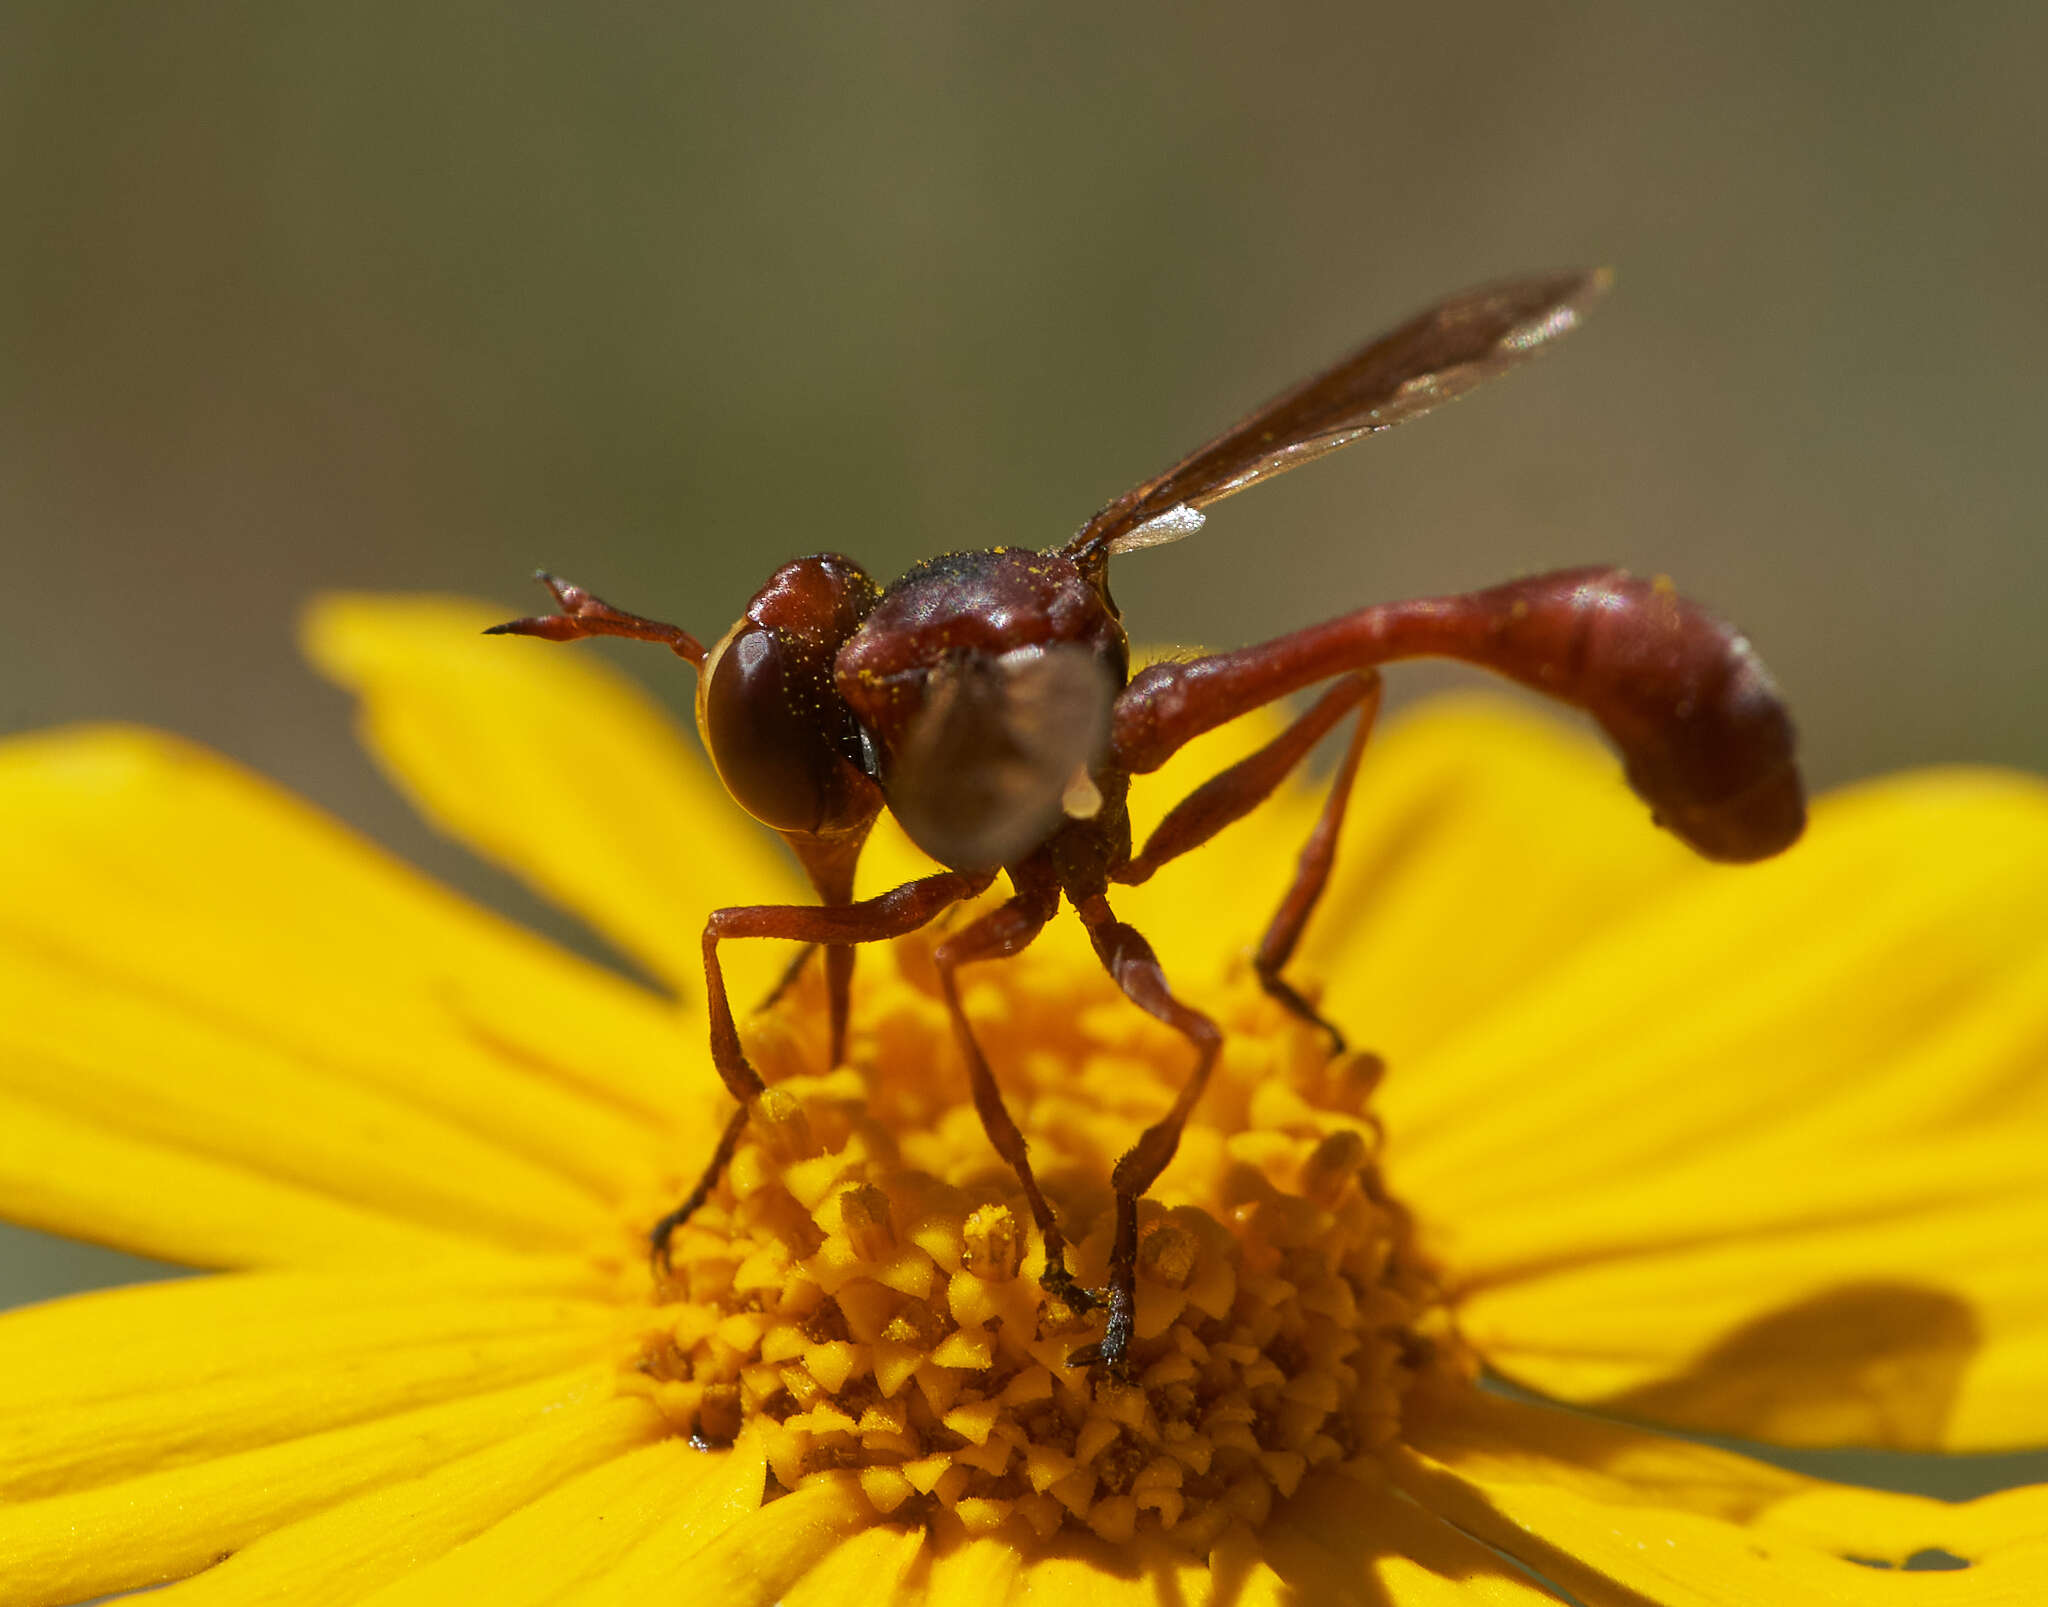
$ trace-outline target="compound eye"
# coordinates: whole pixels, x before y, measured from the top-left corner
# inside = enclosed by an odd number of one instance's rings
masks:
[[[742,621],[721,641],[708,658],[699,683],[698,709],[700,732],[723,783],[743,809],[779,831],[815,833],[824,828],[830,779],[821,751],[815,698],[807,696],[788,644],[776,630]]]
[[[832,657],[873,601],[874,583],[847,560],[825,555],[784,565],[756,597],[745,615],[712,650],[700,674],[697,704],[700,733],[723,783],[742,808],[777,831],[815,835],[842,830],[871,818],[880,808],[879,793],[847,756],[858,730],[831,680]]]

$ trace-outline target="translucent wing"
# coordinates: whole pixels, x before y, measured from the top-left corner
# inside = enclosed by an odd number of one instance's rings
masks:
[[[1258,482],[1421,414],[1526,360],[1578,324],[1612,278],[1606,270],[1570,270],[1470,290],[1441,302],[1365,345],[1325,371],[1278,396],[1153,480],[1141,484],[1097,513],[1064,550],[1072,557],[1122,551],[1176,539],[1201,525],[1198,509]]]
[[[1114,676],[1092,650],[1077,646],[1026,647],[1002,655],[960,654],[929,674],[923,700],[884,782],[890,807],[912,840],[941,863],[957,869],[986,869],[1012,863],[1038,846],[1058,823],[1071,789],[1087,796],[1087,769],[1104,749],[1116,686]]]

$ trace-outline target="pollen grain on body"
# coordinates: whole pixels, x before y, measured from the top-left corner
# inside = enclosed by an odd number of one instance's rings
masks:
[[[1040,1287],[1044,1248],[1011,1174],[984,1137],[929,964],[929,938],[896,944],[894,965],[875,964],[845,1065],[824,1074],[820,1001],[798,996],[752,1029],[768,1081],[723,1184],[671,1241],[671,1265],[623,1376],[683,1433],[711,1446],[759,1434],[777,1494],[818,1478],[855,1479],[880,1522],[961,1524],[971,1533],[1089,1531],[1114,1542],[1150,1530],[1199,1555],[1234,1521],[1255,1525],[1315,1467],[1367,1457],[1396,1437],[1404,1391],[1419,1369],[1467,1365],[1401,1211],[1380,1188],[1378,1127],[1367,1106],[1380,1066],[1370,1054],[1329,1055],[1324,1037],[1245,983],[1208,1002],[1229,1034],[1226,1053],[1165,1178],[1140,1208],[1136,1334],[1124,1380],[1070,1358],[1102,1336],[1103,1314],[1078,1310]],[[1139,1014],[1083,966],[1032,956],[974,978],[968,1006],[1072,1244],[1073,1272],[1084,1287],[1105,1281],[1112,1228],[1111,1166],[1140,1129],[1164,1110],[1185,1075],[1186,1041]]]

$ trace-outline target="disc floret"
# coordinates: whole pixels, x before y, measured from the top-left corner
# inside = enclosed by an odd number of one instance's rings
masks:
[[[1199,1553],[1233,1522],[1258,1523],[1314,1469],[1370,1456],[1398,1435],[1402,1398],[1420,1367],[1460,1367],[1462,1356],[1405,1216],[1380,1185],[1380,1132],[1366,1105],[1380,1068],[1369,1054],[1329,1055],[1323,1037],[1247,985],[1219,1001],[1232,1044],[1159,1196],[1141,1202],[1136,1329],[1124,1377],[1071,1359],[1102,1335],[1102,1312],[1047,1291],[1043,1245],[1005,1168],[982,1137],[939,1003],[900,979],[877,989],[846,1067],[805,1072],[804,1000],[792,1000],[779,1037],[786,1065],[757,1107],[723,1186],[678,1234],[627,1377],[683,1431],[712,1446],[757,1433],[776,1489],[819,1478],[855,1479],[879,1520],[962,1524],[969,1532],[1087,1530],[1114,1543],[1147,1529]],[[979,986],[972,1007],[984,1042],[1007,1046],[998,1069],[1074,1242],[1072,1271],[1083,1286],[1105,1279],[1113,1220],[1107,1180],[1117,1149],[1172,1096],[1182,1041],[1056,968],[1024,962]]]

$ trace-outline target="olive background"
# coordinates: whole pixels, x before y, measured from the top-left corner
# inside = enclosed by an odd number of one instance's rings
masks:
[[[151,722],[198,737],[295,787],[438,873],[576,943],[585,940],[410,817],[352,744],[345,700],[297,665],[293,620],[308,595],[332,587],[475,593],[525,613],[541,563],[632,607],[717,635],[773,564],[800,551],[842,548],[885,577],[945,547],[1059,541],[1091,510],[1268,394],[1441,293],[1523,269],[1612,262],[1618,290],[1557,354],[1459,406],[1220,507],[1196,540],[1119,564],[1117,595],[1139,640],[1234,645],[1362,603],[1594,560],[1665,573],[1748,628],[1792,697],[1819,783],[1950,760],[2048,768],[2044,171],[2037,65],[2048,56],[2048,11],[2029,4],[1457,5],[162,6],[17,1],[0,13],[0,576],[0,732],[101,717]],[[0,1303],[136,1275],[137,1262],[11,1231],[0,1239]],[[660,654],[617,654],[686,713],[689,676]],[[2021,1470],[1995,1458],[1935,1475],[1972,1489]],[[1399,671],[1395,701],[1459,676]]]

